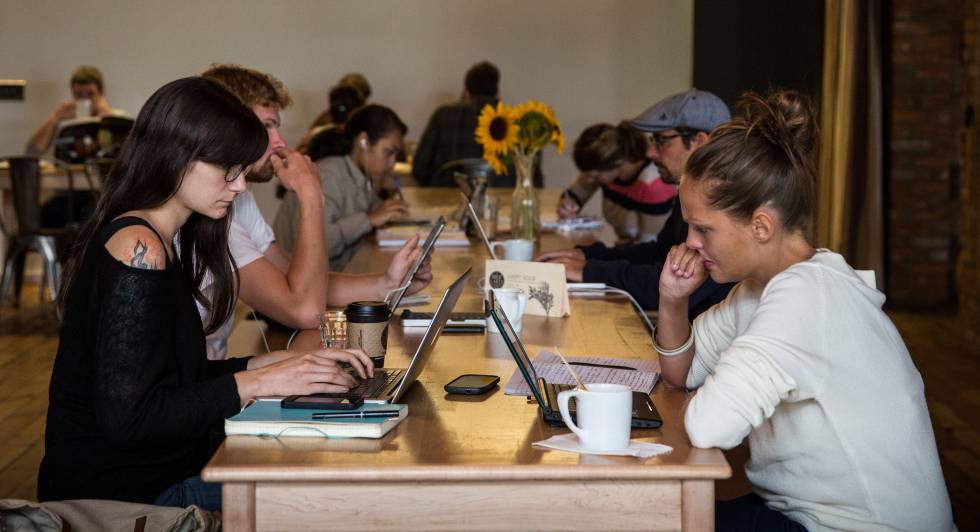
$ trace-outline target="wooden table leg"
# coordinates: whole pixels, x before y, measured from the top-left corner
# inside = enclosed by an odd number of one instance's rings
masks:
[[[222,483],[222,514],[223,530],[230,532],[255,532],[255,483]]]
[[[714,492],[714,480],[684,480],[682,484],[682,530],[686,532],[691,531],[701,531],[710,532],[714,531],[714,511],[715,507]]]

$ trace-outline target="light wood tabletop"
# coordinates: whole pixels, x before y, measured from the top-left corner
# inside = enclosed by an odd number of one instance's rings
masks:
[[[498,334],[443,334],[419,379],[402,400],[409,406],[409,416],[382,440],[228,437],[203,472],[204,480],[224,483],[224,521],[229,530],[288,530],[330,528],[369,530],[713,530],[714,480],[730,477],[731,470],[718,449],[693,449],[685,434],[681,415],[687,393],[658,384],[651,395],[664,420],[662,429],[634,429],[631,438],[670,445],[674,452],[650,459],[576,454],[536,449],[531,444],[568,430],[550,427],[540,419],[538,408],[523,397],[504,395],[503,386],[517,367]],[[571,296],[572,315],[562,319],[525,316],[522,338],[531,356],[556,344],[567,355],[594,355],[629,358],[656,358],[647,329],[627,300],[619,297]],[[417,310],[433,310],[446,287],[469,266],[474,270],[455,311],[481,311],[482,295],[477,289],[487,251],[475,242],[468,248],[437,248],[432,261],[435,280],[423,293],[433,296],[430,304]],[[403,327],[392,319],[386,361],[387,367],[405,367],[425,329]],[[487,373],[501,376],[501,387],[481,396],[448,395],[442,385],[463,373]],[[346,271],[361,272],[382,270],[394,252],[371,244],[361,249]],[[454,207],[456,193],[446,189],[405,189],[408,201],[434,209]],[[539,244],[542,250],[558,249],[595,236],[545,234]],[[293,349],[317,348],[320,338],[316,331],[303,331],[294,343]],[[543,191],[544,205],[555,205],[558,191]]]

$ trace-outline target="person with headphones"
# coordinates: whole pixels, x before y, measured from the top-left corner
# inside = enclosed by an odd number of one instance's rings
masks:
[[[391,174],[398,154],[402,151],[404,136],[408,128],[393,110],[381,105],[371,104],[358,109],[349,118],[345,128],[345,135],[352,148],[348,155],[327,157],[318,161],[325,204],[323,220],[331,271],[341,271],[353,257],[366,235],[391,221],[402,218],[408,214],[408,204],[399,198],[382,200],[379,194],[385,179]],[[279,206],[273,225],[277,241],[290,251],[295,244],[299,217],[298,198],[295,192],[288,192]]]

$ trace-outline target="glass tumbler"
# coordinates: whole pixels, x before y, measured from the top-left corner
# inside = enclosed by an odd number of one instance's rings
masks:
[[[319,319],[319,329],[322,348],[328,348],[343,349],[347,348],[347,322],[345,313],[342,311],[327,311],[320,314]]]

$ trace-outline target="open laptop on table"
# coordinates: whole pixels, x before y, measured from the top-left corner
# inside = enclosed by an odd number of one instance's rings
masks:
[[[538,376],[521,340],[498,303],[494,301],[490,313],[516,363],[539,406],[543,419],[552,426],[565,426],[558,407],[557,396],[559,392],[576,388],[570,385],[548,383],[542,378]],[[649,395],[634,391],[632,395],[633,401],[631,426],[635,428],[659,428],[662,424],[662,420]],[[569,406],[571,417],[575,420],[576,414],[574,401],[570,401]]]
[[[432,353],[437,340],[447,322],[451,312],[465,287],[466,282],[472,270],[468,269],[447,288],[435,312],[434,317],[424,334],[407,368],[402,369],[376,368],[374,377],[361,381],[358,387],[350,390],[346,395],[352,398],[362,397],[365,403],[397,403],[409,388],[417,379]]]
[[[397,292],[393,294],[388,305],[390,312],[394,313],[404,294],[411,280],[425,259],[429,255],[445,224],[445,218],[440,216],[425,242],[423,246],[423,253],[417,263],[408,272],[412,275],[407,275]],[[486,321],[486,313],[474,312],[452,312],[449,317],[448,323],[451,331],[455,328],[456,332],[483,332]],[[403,326],[410,327],[422,327],[431,325],[434,314],[427,312],[421,312],[404,309],[400,318]]]

